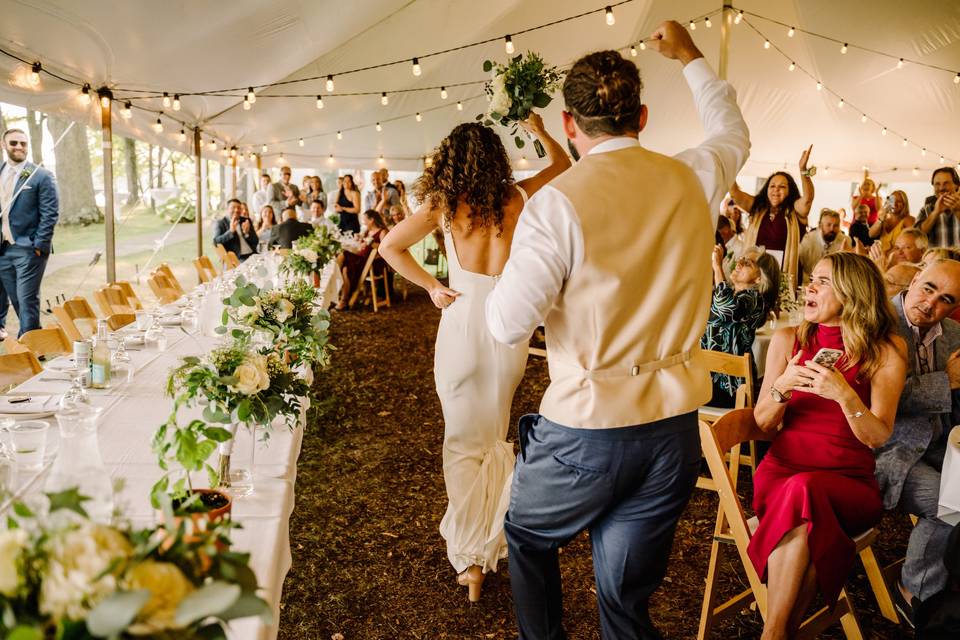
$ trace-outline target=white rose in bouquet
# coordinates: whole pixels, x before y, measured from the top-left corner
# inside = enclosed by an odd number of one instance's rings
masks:
[[[143,589],[150,592],[150,598],[137,615],[136,621],[130,628],[130,632],[135,635],[150,635],[169,629],[176,628],[174,621],[177,608],[182,600],[193,591],[194,587],[178,567],[172,563],[155,561],[148,559],[132,568],[126,575],[126,588],[133,590]]]
[[[117,579],[113,572],[108,571],[116,561],[129,557],[133,551],[128,539],[115,529],[104,525],[87,523],[54,538],[49,545],[48,569],[41,585],[39,604],[41,612],[52,616],[56,619],[67,618],[79,621],[103,599],[117,590]]]
[[[245,306],[240,309],[240,319],[247,323],[253,323],[264,316],[261,302],[259,298],[256,298],[254,306]]]
[[[21,583],[20,569],[21,561],[21,552],[27,546],[28,534],[21,529],[0,531],[0,596],[14,597]]]
[[[492,74],[491,87],[491,100],[488,112],[503,115],[509,113],[513,101],[507,91],[504,76],[495,72]]]
[[[295,309],[294,304],[284,297],[283,299],[278,300],[276,317],[279,322],[284,322],[291,317]]]
[[[257,390],[260,391],[268,389],[270,385],[270,378],[268,368],[268,361],[267,356],[260,354],[254,354],[248,357],[248,360],[251,361],[258,375],[257,386]]]
[[[239,365],[235,370],[233,375],[238,379],[232,387],[238,392],[245,395],[252,395],[261,390],[260,385],[261,376],[255,364],[248,359]]]
[[[319,258],[318,253],[310,249],[301,249],[298,253],[306,260],[315,266]]]

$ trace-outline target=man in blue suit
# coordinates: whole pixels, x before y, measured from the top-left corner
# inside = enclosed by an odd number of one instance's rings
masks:
[[[7,129],[0,139],[7,158],[0,167],[0,256],[0,281],[18,316],[20,323],[19,335],[31,330],[40,328],[40,285],[51,248],[52,238],[59,215],[59,203],[55,180],[51,172],[27,161],[27,136],[21,129]]]

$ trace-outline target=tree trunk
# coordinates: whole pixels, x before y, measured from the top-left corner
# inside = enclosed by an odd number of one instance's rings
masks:
[[[6,119],[2,111],[2,109],[0,109],[0,129],[0,133],[4,132],[7,130],[7,126]]]
[[[27,109],[26,114],[32,159],[33,163],[39,165],[43,163],[42,147],[43,143],[43,126],[42,128],[43,115],[37,112]]]
[[[176,156],[173,155],[173,152],[171,152],[170,159],[170,174],[172,183],[174,187],[178,186],[177,182],[176,167],[177,163],[176,160]]]
[[[154,164],[153,153],[154,145],[150,144],[148,147],[148,183],[147,181],[148,191],[154,187]],[[151,192],[149,199],[149,205],[151,209],[155,211],[155,203]]]
[[[124,142],[125,168],[126,180],[128,196],[125,206],[130,207],[135,206],[140,197],[140,190],[136,151],[136,143],[134,139],[125,137]]]
[[[103,214],[96,205],[86,126],[77,123],[64,135],[71,122],[48,116],[48,126],[54,138],[59,139],[63,136],[56,150],[56,170],[60,203],[60,224],[86,224],[103,221]]]
[[[164,162],[163,157],[164,149],[162,146],[158,146],[157,164],[156,181],[156,188],[161,188],[164,186],[163,181],[163,170]]]

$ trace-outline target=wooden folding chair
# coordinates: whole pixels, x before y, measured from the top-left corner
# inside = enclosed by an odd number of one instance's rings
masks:
[[[199,258],[192,260],[195,269],[197,273],[199,283],[206,283],[211,281],[211,277],[202,262]]]
[[[170,304],[177,301],[180,296],[170,285],[166,277],[162,274],[153,273],[147,279],[148,285],[153,293],[161,304]]]
[[[45,358],[65,354],[72,353],[72,343],[62,328],[57,326],[28,331],[21,336],[18,341],[37,356]]]
[[[120,286],[114,285],[109,285],[94,291],[94,298],[101,310],[105,318],[116,313],[135,313],[134,307],[130,304],[126,295]]]
[[[13,336],[9,336],[2,341],[4,352],[8,354],[27,353],[32,353],[30,349],[21,343]]]
[[[356,289],[352,294],[349,303],[350,307],[354,306],[360,295],[368,285],[369,289],[369,298],[366,303],[372,302],[375,313],[378,309],[378,305],[390,306],[389,286],[385,268],[378,276],[375,272],[374,265],[378,255],[378,251],[375,247],[371,252],[361,272],[360,278]],[[382,280],[384,289],[384,299],[379,299],[377,293],[377,282]]]
[[[96,320],[97,316],[93,308],[87,300],[81,296],[77,296],[64,302],[63,307],[67,314],[73,319],[84,318],[92,318]]]
[[[111,284],[120,288],[127,301],[127,305],[136,310],[141,310],[144,308],[138,296],[129,281],[118,281]]]
[[[163,262],[157,267],[157,271],[166,275],[173,289],[178,292],[180,296],[184,295],[186,292],[174,274],[168,263]]]
[[[232,269],[236,268],[240,265],[240,261],[236,254],[232,251],[226,251],[225,262],[225,269]]]
[[[760,430],[755,423],[752,409],[733,409],[711,425],[703,421],[699,422],[701,445],[720,498],[720,504],[711,549],[697,640],[705,640],[716,623],[745,609],[755,602],[761,615],[765,620],[767,611],[767,587],[761,581],[747,553],[747,549],[753,532],[759,524],[757,518],[747,519],[736,490],[739,467],[739,450],[742,443],[759,440],[770,440],[775,435]],[[803,622],[797,639],[816,638],[821,632],[839,622],[848,640],[862,640],[863,636],[849,595],[844,588],[834,609],[823,607]],[[857,552],[864,563],[869,581],[884,617],[897,620],[889,593],[871,547],[878,533],[872,529],[854,538]],[[747,577],[748,588],[720,605],[715,605],[721,552],[731,544],[735,546]],[[725,459],[729,453],[729,462]]]
[[[127,313],[117,313],[105,318],[111,331],[115,331],[121,328],[131,324],[136,320],[135,314]]]
[[[226,260],[227,254],[226,250],[222,244],[214,244],[215,253],[216,253],[222,264],[226,265]]]
[[[42,367],[36,356],[28,351],[17,353],[8,353],[0,356],[0,389],[6,389],[24,382],[42,371]]]
[[[85,340],[96,333],[96,318],[86,317],[73,318],[66,310],[64,306],[57,306],[53,308],[53,313],[60,327],[71,341]]]
[[[198,259],[207,271],[212,278],[215,278],[219,275],[213,263],[208,256],[202,254]]]

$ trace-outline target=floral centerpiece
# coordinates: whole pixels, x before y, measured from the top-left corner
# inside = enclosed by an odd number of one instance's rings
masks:
[[[313,233],[295,241],[292,249],[286,257],[280,267],[282,271],[302,275],[319,275],[328,262],[334,259],[341,249],[341,244],[336,228],[325,224],[321,224],[315,228]]]
[[[562,75],[556,67],[547,65],[539,55],[530,51],[525,55],[518,55],[505,65],[486,60],[483,64],[484,72],[491,72],[491,80],[486,83],[485,90],[489,100],[488,113],[477,116],[477,120],[483,120],[488,127],[497,124],[506,127],[510,127],[516,146],[523,149],[525,141],[518,133],[518,123],[528,118],[533,107],[543,108],[549,105],[552,100],[551,94],[559,87]],[[545,150],[539,140],[534,140],[534,146],[539,158],[546,156]]]
[[[16,502],[6,530],[0,532],[0,637],[21,640],[153,637],[187,639],[226,638],[225,622],[254,615],[269,623],[271,614],[268,604],[257,595],[257,580],[249,565],[249,554],[228,551],[230,522],[222,521],[188,533],[183,523],[176,524],[167,502],[164,524],[144,529],[98,524],[90,520],[82,505],[86,498],[73,489],[47,495],[50,518],[39,518],[27,505]]]
[[[234,337],[240,337],[245,331],[265,331],[273,337],[273,348],[290,360],[311,366],[327,366],[333,346],[328,344],[329,312],[316,306],[320,296],[319,291],[304,281],[294,281],[279,289],[263,289],[241,277],[237,279],[235,291],[224,300],[225,308],[221,325],[216,332],[224,334],[229,331],[227,324],[231,320],[239,326],[231,331]]]

